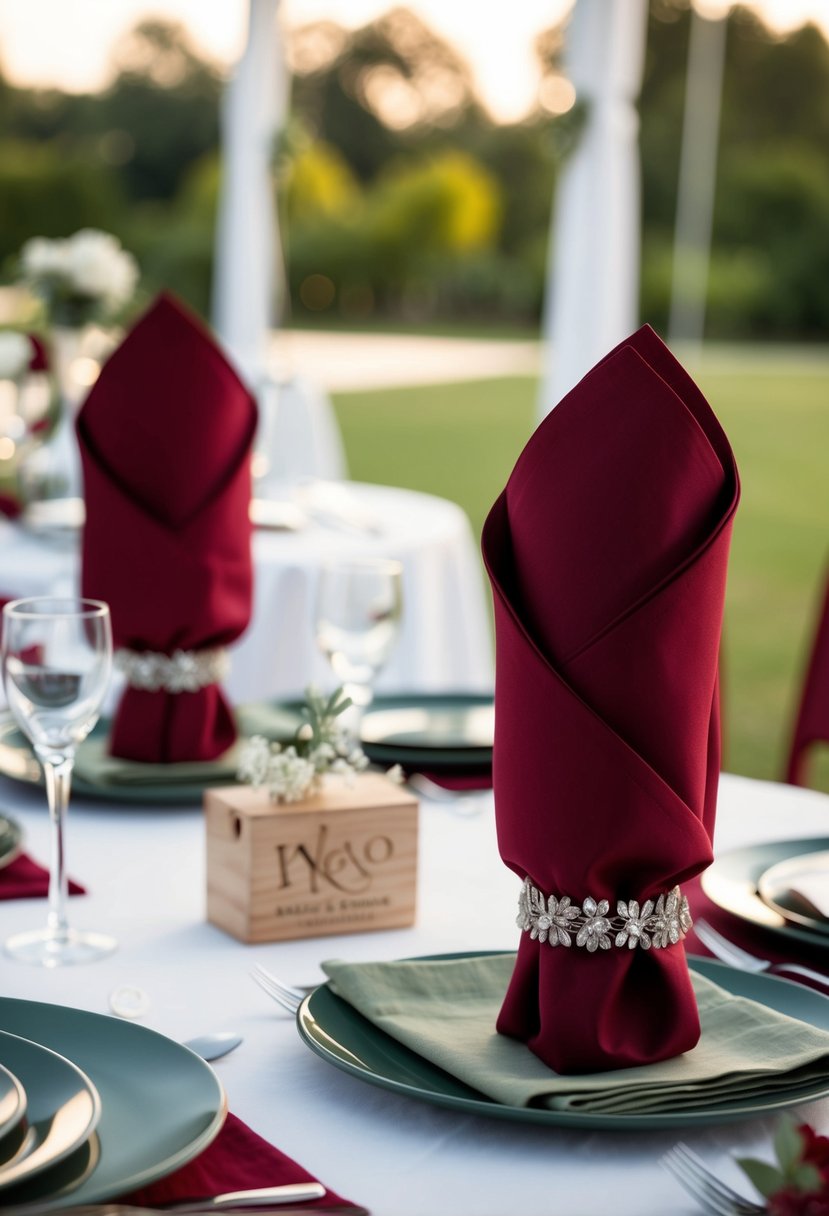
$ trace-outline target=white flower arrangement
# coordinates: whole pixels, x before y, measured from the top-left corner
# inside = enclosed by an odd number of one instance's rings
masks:
[[[14,380],[21,376],[29,366],[32,358],[32,346],[26,335],[12,330],[0,331],[0,379]]]
[[[53,323],[77,326],[96,319],[106,319],[117,313],[133,296],[139,277],[138,266],[133,256],[122,247],[120,241],[111,234],[92,229],[84,229],[65,239],[31,238],[20,251],[20,267],[23,280],[44,303]]]
[[[350,742],[336,719],[353,703],[339,688],[327,698],[312,687],[306,691],[306,701],[301,712],[305,720],[297,730],[294,742],[285,746],[258,736],[251,737],[242,750],[237,775],[239,782],[267,788],[271,801],[279,803],[292,803],[302,800],[320,788],[324,774],[339,775],[352,784],[358,773],[368,768],[369,761],[360,747]],[[396,766],[386,775],[397,784],[403,780],[402,770]]]

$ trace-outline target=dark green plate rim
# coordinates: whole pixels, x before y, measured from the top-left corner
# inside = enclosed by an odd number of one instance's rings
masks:
[[[436,772],[448,772],[460,770],[477,773],[487,771],[492,765],[492,748],[476,746],[443,748],[435,746],[400,745],[375,741],[371,742],[362,741],[363,749],[370,760],[378,764],[389,766],[399,763],[405,768],[416,769],[426,768]],[[414,693],[377,696],[372,706],[377,709],[462,707],[471,708],[485,707],[493,704],[493,695],[485,693]]]
[[[778,912],[765,903],[758,893],[757,885],[762,874],[773,865],[790,857],[829,849],[829,837],[822,836],[795,840],[777,841],[743,847],[723,852],[703,874],[701,884],[706,895],[718,906],[739,918],[787,939],[804,942],[813,947],[825,949],[829,946],[829,935],[824,931],[812,930],[790,923]]]
[[[511,1121],[537,1123],[555,1127],[628,1131],[651,1131],[669,1127],[714,1126],[764,1116],[776,1110],[825,1097],[829,1092],[829,1081],[808,1086],[784,1097],[762,1097],[679,1112],[616,1115],[550,1110],[501,1104],[478,1093],[381,1031],[323,984],[306,997],[297,1014],[297,1027],[302,1041],[321,1059],[360,1080],[395,1093],[461,1112]],[[737,971],[711,959],[688,956],[691,968],[733,994],[746,997],[829,1032],[829,999],[815,991],[775,977]],[[463,959],[496,952],[475,952],[427,956],[432,959]]]

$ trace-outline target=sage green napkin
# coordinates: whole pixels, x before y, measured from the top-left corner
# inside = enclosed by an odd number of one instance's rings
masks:
[[[620,1114],[651,1114],[717,1105],[761,1094],[782,1098],[810,1083],[824,1081],[829,1087],[829,1033],[727,992],[699,974],[691,973],[702,1023],[701,1042],[691,1051],[668,1061],[610,1072],[564,1076],[554,1073],[522,1043],[495,1033],[495,1022],[514,964],[514,954],[448,960],[350,964],[336,960],[323,964],[335,993],[350,1003],[373,1024],[447,1072],[491,1098],[510,1106],[539,1106],[574,1112]]]
[[[181,762],[172,764],[144,763],[112,756],[108,752],[108,740],[104,738],[88,738],[77,750],[74,768],[75,775],[90,785],[100,788],[134,785],[142,786],[213,785],[235,782],[242,742],[238,742],[220,757],[210,761]],[[285,743],[292,740],[302,720],[298,713],[284,706],[261,703],[236,707],[235,713],[238,730],[243,739],[258,735]]]
[[[74,767],[75,775],[91,786],[102,789],[127,785],[149,787],[229,784],[235,781],[239,755],[238,743],[217,759],[210,761],[181,762],[172,764],[138,762],[109,755],[107,738],[88,738],[77,750]]]

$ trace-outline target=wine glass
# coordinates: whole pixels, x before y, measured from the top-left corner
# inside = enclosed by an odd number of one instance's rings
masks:
[[[322,567],[319,580],[315,613],[315,631],[317,644],[328,659],[347,696],[351,698],[354,707],[344,714],[344,727],[356,740],[361,718],[373,698],[374,680],[391,653],[397,636],[402,610],[402,564],[397,560],[372,558],[332,560]]]
[[[51,823],[51,855],[48,916],[45,929],[21,933],[6,941],[6,951],[16,959],[48,967],[90,961],[113,951],[116,939],[100,933],[79,932],[69,927],[66,915],[67,890],[64,827],[76,746],[90,733],[98,718],[110,678],[112,663],[112,640],[109,606],[90,599],[38,597],[13,601],[3,608],[2,662],[4,683],[9,707],[17,723],[32,744],[44,772]]]

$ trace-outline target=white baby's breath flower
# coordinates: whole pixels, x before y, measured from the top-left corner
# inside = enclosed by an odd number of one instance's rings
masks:
[[[32,351],[29,339],[23,334],[13,331],[0,331],[0,379],[15,379],[25,371],[31,361]]]
[[[261,736],[254,737],[242,751],[237,779],[259,786],[267,786],[272,801],[291,802],[300,800],[319,787],[324,774],[334,774],[352,785],[358,773],[368,767],[369,761],[360,747],[353,744],[335,720],[350,704],[340,689],[328,698],[309,688],[303,712],[308,720],[296,730],[295,743],[283,748],[277,743],[268,744]]]
[[[67,274],[74,289],[80,295],[101,299],[109,309],[115,310],[129,300],[135,288],[138,277],[138,269],[134,258],[122,248],[120,242],[111,234],[92,229],[83,229],[73,235],[67,243]]]
[[[267,782],[270,797],[273,802],[292,803],[302,800],[312,791],[317,775],[314,765],[306,758],[298,755],[294,746],[271,754]]]
[[[67,270],[68,249],[66,240],[52,240],[42,237],[33,237],[23,245],[20,255],[21,266],[25,279],[36,280],[64,275]]]
[[[386,775],[387,779],[396,785],[403,785],[405,782],[405,774],[401,764],[396,764],[386,771]]]
[[[240,754],[237,775],[237,780],[259,787],[265,785],[267,779],[271,753],[268,741],[263,736],[254,736],[247,741]]]

